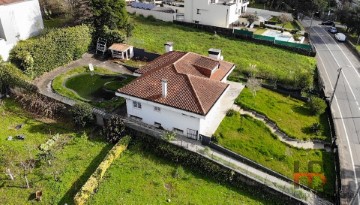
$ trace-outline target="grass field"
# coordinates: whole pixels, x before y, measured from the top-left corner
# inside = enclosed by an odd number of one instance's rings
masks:
[[[236,113],[232,116],[225,117],[218,128],[215,134],[217,137],[219,144],[231,150],[257,162],[292,179],[294,171],[294,162],[299,161],[300,168],[300,172],[307,172],[308,167],[307,166],[309,161],[319,161],[323,163],[323,170],[327,180],[327,182],[324,187],[318,185],[321,184],[319,179],[315,180],[313,184],[315,189],[323,192],[332,196],[334,189],[334,185],[335,175],[334,171],[333,158],[332,154],[324,151],[316,150],[304,150],[295,148],[288,146],[277,139],[263,123],[254,119],[249,116],[242,116],[238,113]],[[315,167],[319,170],[314,170],[314,172],[319,172],[321,167]]]
[[[242,72],[248,71],[250,64],[255,64],[259,72],[260,77],[268,78],[275,78],[286,84],[293,85],[296,80],[293,75],[300,77],[305,76],[312,79],[316,62],[314,58],[301,55],[281,49],[253,43],[247,41],[222,37],[217,36],[195,29],[155,20],[150,20],[142,17],[132,16],[132,20],[135,24],[135,28],[133,32],[133,37],[128,40],[128,43],[136,47],[143,48],[150,52],[165,53],[163,44],[168,41],[174,42],[174,50],[189,51],[201,54],[206,55],[209,48],[217,48],[221,49],[225,60],[235,63],[237,67],[232,73],[231,76],[236,78]]]
[[[22,110],[13,100],[4,100],[0,106],[0,113],[2,121],[0,125],[0,196],[1,204],[30,204],[36,202],[31,200],[35,191],[42,190],[43,194],[42,201],[37,204],[72,204],[72,199],[74,195],[96,168],[111,147],[108,143],[104,142],[96,135],[92,135],[88,132],[83,132],[72,127],[67,122],[58,122],[46,120],[46,123],[35,119],[35,117]],[[25,184],[25,179],[18,174],[23,172],[19,167],[18,162],[33,158],[33,159],[40,159],[37,155],[42,152],[38,149],[40,144],[44,143],[51,137],[59,132],[60,135],[59,142],[52,147],[53,158],[51,160],[51,166],[43,162],[37,161],[36,166],[28,176],[30,183],[30,189],[24,188]],[[8,136],[14,136],[20,134],[25,135],[25,141],[17,140],[10,141],[6,140]],[[15,176],[15,180],[11,181],[5,173],[5,167],[10,167]],[[23,124],[22,128],[18,130],[14,129],[18,124]],[[86,136],[92,136],[91,139]]]
[[[97,107],[103,108],[107,110],[111,110],[116,108],[124,104],[125,100],[119,97],[115,97],[113,93],[109,93],[103,90],[103,87],[110,90],[116,90],[115,86],[119,86],[119,88],[131,82],[134,78],[133,76],[125,75],[115,75],[115,73],[103,68],[98,68],[96,67],[93,74],[85,67],[79,67],[71,70],[58,76],[53,80],[52,87],[59,94],[72,99],[80,101],[87,102]],[[105,83],[110,83],[106,87]],[[104,100],[99,101],[102,97]],[[110,75],[108,76],[102,76],[104,75]]]
[[[313,115],[311,111],[306,106],[304,102],[295,99],[269,90],[264,88],[257,92],[255,98],[249,89],[245,88],[235,101],[235,103],[246,108],[249,108],[264,114],[270,119],[277,123],[280,129],[287,133],[291,137],[302,140],[317,139],[326,140],[330,141],[330,130],[326,113],[319,115]],[[315,123],[321,123],[321,130],[319,134],[312,133],[310,127]]]
[[[275,201],[266,200],[259,200],[257,197],[245,190],[237,190],[231,187],[225,186],[202,176],[200,174],[196,174],[185,168],[180,167],[173,163],[168,162],[155,156],[152,154],[142,150],[140,146],[134,145],[115,161],[105,175],[105,179],[101,184],[97,193],[90,199],[88,204],[163,204],[167,203],[167,199],[171,200],[171,204],[269,204],[275,203]]]
[[[60,28],[66,25],[71,19],[72,18],[66,17],[61,17],[61,18],[45,19],[44,20],[44,27],[48,29],[55,28]]]

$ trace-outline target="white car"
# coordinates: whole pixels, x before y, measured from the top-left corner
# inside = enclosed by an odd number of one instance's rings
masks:
[[[346,36],[342,33],[339,33],[335,34],[335,37],[338,41],[345,42],[346,38]]]

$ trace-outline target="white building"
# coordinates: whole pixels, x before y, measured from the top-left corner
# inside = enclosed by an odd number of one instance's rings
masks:
[[[199,140],[201,134],[205,133],[206,129],[217,116],[217,111],[221,105],[220,101],[224,96],[229,88],[229,84],[226,83],[226,78],[234,68],[234,64],[220,60],[221,56],[220,50],[213,49],[209,50],[209,57],[202,56],[191,52],[182,52],[174,51],[170,48],[167,53],[159,57],[135,72],[141,76],[117,91],[116,95],[126,99],[127,113],[128,117],[169,130],[173,131],[193,139]],[[165,44],[169,47],[172,44]]]
[[[39,34],[44,27],[39,4],[38,0],[0,0],[0,56],[5,60],[7,60],[9,55],[10,50],[14,47],[19,40],[24,40],[35,35]]]
[[[228,28],[230,24],[234,23],[238,21],[240,15],[246,11],[249,1],[247,0],[185,0],[185,11],[184,15],[185,21],[190,22],[202,24]]]

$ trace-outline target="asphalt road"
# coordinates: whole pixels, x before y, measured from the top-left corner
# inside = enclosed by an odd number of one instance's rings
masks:
[[[319,21],[313,21],[311,29],[309,28],[310,20],[304,20],[303,23],[310,33],[310,37],[317,51],[317,63],[320,73],[325,85],[325,93],[329,98],[333,92],[338,74],[338,70],[341,66],[342,70],[335,92],[335,96],[332,102],[331,107],[333,114],[337,138],[336,142],[338,146],[340,162],[341,188],[341,199],[342,204],[349,204],[351,199],[356,192],[357,187],[360,185],[360,76],[359,72],[360,68],[360,62],[344,43],[340,43],[335,40],[332,34],[327,31],[328,27],[319,25]],[[359,197],[355,197],[354,204],[360,204]]]

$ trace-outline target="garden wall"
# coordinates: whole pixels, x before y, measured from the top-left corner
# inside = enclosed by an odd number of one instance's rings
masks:
[[[127,12],[131,13],[135,13],[139,15],[141,14],[142,15],[146,17],[151,16],[152,16],[157,19],[160,20],[168,22],[171,22],[176,19],[176,13],[169,13],[156,11],[150,10],[141,9],[137,8],[134,8],[130,6],[127,6],[126,8]]]

